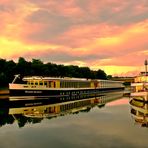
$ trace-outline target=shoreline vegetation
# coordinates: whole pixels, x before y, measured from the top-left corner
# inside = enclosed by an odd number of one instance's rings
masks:
[[[15,62],[12,60],[7,61],[6,59],[1,59],[0,57],[0,90],[9,88],[8,87],[8,84],[11,83],[14,78],[14,75],[19,74],[20,74],[21,77],[28,76],[41,76],[60,77],[73,77],[78,78],[97,79],[108,79],[112,77],[111,75],[107,75],[103,70],[99,69],[95,71],[96,70],[92,70],[88,67],[81,67],[73,65],[64,66],[63,64],[58,65],[54,63],[49,62],[47,63],[43,63],[41,60],[37,59],[32,59],[32,61],[26,61],[25,58],[21,57],[18,60],[18,62]]]

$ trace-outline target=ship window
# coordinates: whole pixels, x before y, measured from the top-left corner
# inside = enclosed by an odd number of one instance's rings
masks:
[[[65,88],[65,82],[62,82],[62,87]]]
[[[45,80],[44,85],[47,85],[47,82]]]
[[[50,88],[51,86],[51,82],[49,80],[48,84]]]
[[[67,83],[67,88],[71,87],[70,86],[70,83],[68,81]]]
[[[60,82],[60,87],[63,88],[64,88],[64,82]]]
[[[38,85],[38,82],[35,82],[35,85]]]
[[[43,82],[39,82],[39,85],[43,85]]]
[[[53,87],[55,88],[56,87],[56,83],[54,81],[53,83]]]
[[[27,84],[30,85],[30,81],[28,81]]]

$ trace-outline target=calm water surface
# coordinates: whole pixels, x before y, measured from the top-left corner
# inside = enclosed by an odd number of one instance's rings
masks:
[[[42,108],[37,108],[31,110],[27,112],[27,108],[23,108],[25,113],[22,112],[22,107],[15,109],[9,107],[7,108],[1,108],[0,123],[1,121],[0,136],[0,148],[28,148],[26,147],[33,148],[90,148],[117,148],[121,147],[138,148],[144,148],[148,147],[148,134],[147,127],[142,127],[140,124],[136,123],[131,113],[131,106],[129,103],[129,98],[122,97],[122,98],[111,99],[103,104],[102,102],[98,104],[97,100],[93,100],[93,104],[92,101],[90,106],[88,101],[82,106],[79,105],[79,107],[63,113],[64,114],[59,114],[59,106],[55,106],[53,112],[56,112],[56,115],[53,114],[47,117],[47,107],[43,115]],[[50,110],[51,114],[53,109],[51,106]],[[43,107],[47,105],[41,106]]]

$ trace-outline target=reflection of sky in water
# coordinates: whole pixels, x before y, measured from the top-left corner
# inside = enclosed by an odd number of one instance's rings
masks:
[[[22,128],[18,128],[17,123],[10,125],[6,125],[0,128],[0,148],[8,148],[12,147],[17,148],[24,148],[28,147],[33,148],[49,147],[54,148],[54,147],[67,148],[98,148],[98,147],[102,148],[111,147],[115,148],[124,147],[128,147],[132,148],[139,147],[143,147],[141,148],[147,147],[148,143],[147,139],[148,133],[146,128],[142,128],[139,126],[135,126],[130,114],[130,108],[128,104],[128,100],[122,99],[116,101],[108,103],[105,107],[101,108],[95,107],[89,112],[81,113],[72,115],[68,115],[51,119],[52,120],[44,119],[41,123],[35,124],[28,124]]]

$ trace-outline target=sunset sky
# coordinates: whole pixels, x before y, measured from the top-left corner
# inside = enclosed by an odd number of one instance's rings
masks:
[[[17,61],[19,57],[24,57],[26,60],[39,59],[45,62],[50,62],[58,64],[71,65],[86,66],[93,70],[103,69],[108,74],[119,76],[132,76],[137,74],[144,69],[143,63],[145,59],[148,59],[148,0],[0,0],[0,58],[4,59]]]

